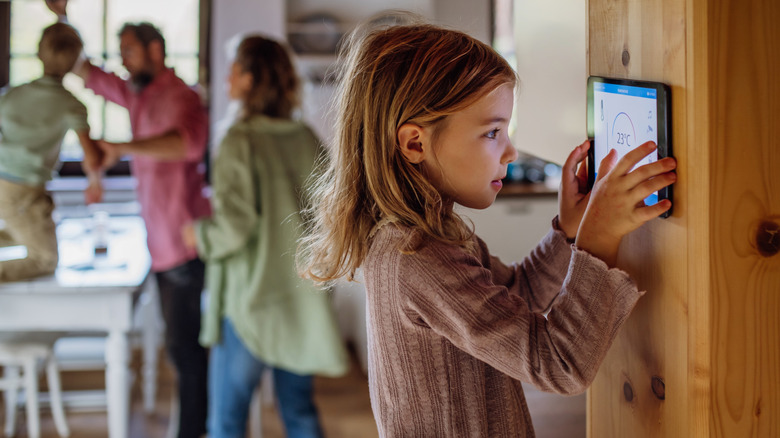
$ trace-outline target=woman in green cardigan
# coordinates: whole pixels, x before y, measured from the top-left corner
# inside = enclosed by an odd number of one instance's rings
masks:
[[[297,104],[298,80],[286,50],[275,41],[252,35],[240,43],[228,77],[229,98],[242,102],[242,113],[222,140],[213,167],[213,218],[196,222],[183,230],[186,241],[195,246],[207,265],[206,277],[209,302],[201,335],[201,343],[210,347],[208,430],[211,438],[244,437],[249,403],[265,367],[271,367],[281,415],[289,437],[322,437],[318,415],[312,399],[312,375],[339,376],[347,371],[348,361],[327,293],[297,275],[295,265],[296,242],[302,225],[300,198],[301,187],[311,172],[320,150],[319,141],[305,124],[292,120],[292,113]]]

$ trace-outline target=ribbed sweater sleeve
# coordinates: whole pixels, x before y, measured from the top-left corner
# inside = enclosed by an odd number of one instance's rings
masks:
[[[568,244],[562,234],[553,230],[527,259],[509,267],[489,255],[485,244],[475,239],[476,252],[435,241],[426,241],[413,254],[399,252],[400,243],[408,241],[410,229],[396,225],[385,225],[375,235],[363,266],[369,315],[369,377],[372,405],[381,436],[492,437],[532,437],[533,429],[520,382],[528,382],[546,391],[570,395],[584,391],[593,379],[616,334],[642,293],[624,271],[608,268],[602,261]],[[541,309],[552,299],[547,317],[533,309]]]
[[[541,312],[546,311],[561,291],[561,285],[568,271],[572,252],[571,244],[566,240],[566,235],[557,227],[557,217],[552,220],[552,227],[548,233],[532,251],[529,255],[519,262],[515,262],[508,266],[495,257],[490,255],[486,244],[479,238],[478,242],[483,259],[482,264],[490,270],[495,284],[507,287],[511,293],[519,294],[527,303],[532,312]]]
[[[564,394],[575,394],[584,391],[596,375],[598,366],[606,353],[618,328],[623,322],[640,295],[632,281],[621,271],[608,269],[604,263],[582,251],[574,250],[567,274],[560,288],[560,299],[552,306],[547,319],[541,314],[532,312],[528,302],[520,296],[510,293],[506,287],[494,283],[491,273],[478,259],[456,248],[431,244],[415,255],[403,257],[399,279],[399,291],[404,297],[406,312],[410,320],[425,324],[459,348],[515,379],[532,383],[541,389]]]

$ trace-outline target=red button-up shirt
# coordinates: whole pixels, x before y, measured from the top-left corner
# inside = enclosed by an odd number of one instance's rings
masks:
[[[181,235],[183,225],[201,217],[210,215],[210,205],[203,192],[205,184],[202,162],[207,145],[208,131],[208,117],[197,93],[175,75],[173,69],[167,69],[155,77],[152,83],[136,93],[128,82],[93,65],[85,86],[108,100],[128,109],[133,139],[137,140],[154,137],[177,131],[183,138],[186,148],[186,157],[179,160],[162,160],[140,154],[132,156],[131,169],[137,180],[137,194],[141,209],[141,214],[146,224],[148,246],[152,260],[152,269],[159,272],[174,268],[198,256],[196,250],[185,248]]]

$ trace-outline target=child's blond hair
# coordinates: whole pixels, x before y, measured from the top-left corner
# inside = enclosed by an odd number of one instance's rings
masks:
[[[310,187],[309,231],[302,239],[298,255],[301,274],[322,283],[347,276],[350,280],[368,252],[371,231],[383,217],[416,228],[421,239],[427,237],[467,247],[473,232],[453,211],[427,179],[420,166],[409,162],[402,156],[397,139],[397,128],[406,123],[433,127],[434,143],[449,115],[464,109],[501,84],[516,84],[516,75],[507,62],[490,47],[463,33],[426,24],[410,24],[366,31],[362,36],[359,29],[345,45],[342,54],[343,69],[336,102],[337,120],[328,163]],[[414,251],[415,242],[408,242],[404,250]]]
[[[44,74],[57,77],[62,77],[72,69],[80,55],[83,48],[83,43],[77,31],[71,26],[65,23],[58,22],[44,29],[39,43],[38,52],[38,56],[42,63]]]

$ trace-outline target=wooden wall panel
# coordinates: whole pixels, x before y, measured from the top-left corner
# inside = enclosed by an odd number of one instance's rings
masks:
[[[682,129],[687,140],[686,154],[696,159],[688,164],[687,185],[691,194],[682,211],[687,217],[688,232],[686,241],[691,253],[687,260],[688,312],[688,350],[687,355],[688,387],[688,425],[679,431],[678,436],[709,437],[711,428],[711,384],[712,372],[711,351],[712,343],[711,328],[711,286],[712,270],[709,260],[712,244],[710,201],[712,194],[711,148],[709,108],[710,96],[708,34],[709,30],[707,8],[710,0],[688,0],[686,11],[686,84],[696,84],[685,87],[686,118],[684,128],[677,127],[678,131]]]
[[[775,0],[721,0],[709,7],[710,103],[710,124],[712,155],[712,259],[713,272],[712,285],[712,435],[719,437],[780,437],[780,264],[780,231],[780,108],[780,3]]]
[[[589,437],[650,437],[671,436],[687,422],[687,381],[688,321],[687,270],[688,248],[686,240],[688,227],[687,200],[691,195],[685,190],[688,162],[686,129],[673,129],[672,140],[679,166],[679,189],[675,194],[675,212],[671,218],[653,220],[626,238],[621,248],[619,266],[629,272],[647,293],[640,301],[607,357],[597,378],[589,393]],[[662,81],[672,86],[673,126],[686,126],[685,86],[686,82],[685,4],[683,0],[619,1],[591,0],[589,6],[589,65],[591,74],[638,79]]]
[[[780,1],[765,0],[589,0],[589,69],[591,74],[662,81],[672,85],[673,141],[679,177],[675,190],[675,214],[668,220],[655,219],[625,239],[618,265],[629,272],[647,292],[613,345],[588,396],[588,431],[590,437],[780,437],[780,254],[780,154],[780,25]]]

